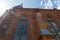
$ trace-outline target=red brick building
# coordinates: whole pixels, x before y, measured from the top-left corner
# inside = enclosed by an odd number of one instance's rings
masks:
[[[59,40],[60,38],[59,34],[60,30],[60,10],[56,10],[52,9],[54,10],[50,9],[40,9],[28,8],[24,8],[17,6],[15,7],[14,7],[11,9],[5,12],[4,14],[0,19],[0,39],[3,40],[55,40],[55,39]]]

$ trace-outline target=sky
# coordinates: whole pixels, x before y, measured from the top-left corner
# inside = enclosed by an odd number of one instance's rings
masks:
[[[47,9],[52,9],[57,8],[55,9],[60,9],[60,0],[0,0],[0,18],[2,16],[7,9],[11,9],[13,7],[21,4],[22,3],[23,3],[23,7],[26,8],[34,8]]]

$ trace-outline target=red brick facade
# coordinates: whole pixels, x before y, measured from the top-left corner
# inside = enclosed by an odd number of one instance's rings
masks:
[[[20,20],[22,16],[26,16],[28,21],[28,40],[40,40],[38,39],[43,40],[45,39],[44,38],[46,39],[45,40],[48,40],[44,37],[42,38],[40,36],[41,32],[40,34],[40,29],[46,29],[50,31],[50,30],[47,24],[46,20],[48,17],[52,19],[50,20],[54,20],[57,24],[60,29],[60,10],[56,10],[44,9],[37,9],[23,8],[14,8],[10,10],[9,9],[8,15],[10,16],[5,16],[7,18],[4,18],[6,19],[2,18],[3,20],[0,19],[0,23],[1,23],[0,26],[0,31],[1,29],[0,35],[2,36],[0,36],[2,39],[3,40],[13,40],[14,34],[16,30],[18,23],[19,19]],[[52,39],[50,35],[49,38],[50,36],[50,40],[53,40],[53,37]],[[3,17],[4,15],[5,15],[4,13]],[[2,24],[1,22],[2,21]],[[4,34],[4,35],[3,36],[3,34]],[[55,35],[54,34],[54,36],[55,36]],[[33,37],[32,38],[32,36],[33,36]]]

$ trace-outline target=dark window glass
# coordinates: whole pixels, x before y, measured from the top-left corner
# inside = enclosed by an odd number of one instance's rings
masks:
[[[51,32],[54,33],[55,32],[54,28],[54,24],[53,26],[52,22],[50,18],[47,18],[47,22],[48,26],[49,27]]]
[[[28,24],[27,26],[27,21],[26,17],[22,17],[20,21],[18,22],[18,26],[15,33],[14,38],[14,40],[27,40],[27,28]]]
[[[58,33],[59,29],[57,25],[53,20],[52,22],[50,18],[47,18],[47,23],[52,33],[53,32],[57,31]]]
[[[60,31],[57,24],[49,18],[47,18],[47,22],[49,29],[50,27],[50,32],[56,34],[56,38],[55,36],[54,40],[60,40],[60,35],[59,37],[60,33],[59,35]]]

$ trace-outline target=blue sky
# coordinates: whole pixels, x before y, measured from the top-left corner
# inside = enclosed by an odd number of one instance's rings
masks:
[[[4,13],[6,9],[9,9],[17,5],[21,5],[19,4],[23,3],[23,7],[26,8],[34,8],[47,9],[51,9],[55,8],[60,9],[60,0],[0,0],[0,16],[4,14],[2,13]]]

